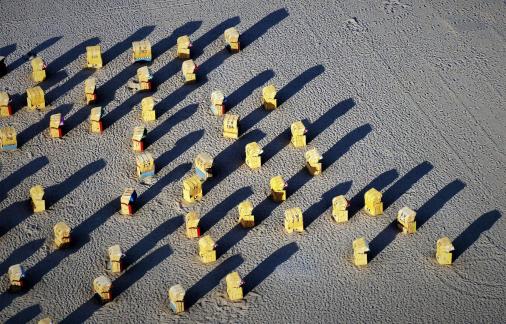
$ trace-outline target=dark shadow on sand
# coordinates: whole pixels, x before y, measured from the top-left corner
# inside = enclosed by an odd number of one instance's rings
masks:
[[[171,183],[178,181],[191,169],[191,163],[185,163],[176,167],[164,176],[159,179],[147,189],[140,195],[138,197],[136,207],[137,211],[139,211],[147,204],[162,192],[163,189]]]
[[[155,27],[154,25],[149,25],[140,28],[128,37],[122,41],[114,45],[108,49],[103,52],[102,56],[104,65],[114,60],[120,55],[132,47],[132,42],[137,41],[144,39],[154,31]]]
[[[226,106],[227,110],[231,110],[249,96],[255,91],[266,83],[273,78],[275,74],[273,70],[269,69],[258,74],[235,90],[227,96],[226,101],[227,99]],[[241,118],[241,128],[245,131],[249,128],[245,128],[245,118]]]
[[[289,16],[288,11],[284,8],[275,11],[269,14],[256,23],[245,31],[241,33],[240,37],[240,41],[242,49],[244,49],[251,45],[255,41],[261,37],[270,29],[276,25]]]
[[[418,209],[416,218],[417,226],[417,231],[419,231],[422,225],[436,213],[452,198],[461,190],[466,186],[459,180],[455,180],[439,191],[422,206]],[[397,221],[393,220],[390,224],[375,237],[370,243],[370,252],[369,257],[371,261],[376,257],[390,244],[391,244],[400,232],[397,225]],[[414,168],[417,169],[420,165]]]
[[[467,186],[462,181],[457,179],[453,181],[440,190],[417,210],[416,220],[417,224],[417,230],[420,230],[423,225],[432,217],[449,201],[455,196],[462,190]]]
[[[226,275],[233,271],[238,267],[244,262],[243,258],[239,255],[234,255],[225,260],[213,269],[196,283],[186,291],[185,300],[185,308],[189,309],[202,298],[210,292],[214,288],[224,279]]]
[[[323,114],[315,121],[313,123],[307,124],[308,134],[307,140],[308,144],[326,129],[332,125],[338,118],[355,106],[355,103],[353,99],[349,98],[339,103]],[[264,153],[262,157],[264,164],[271,159],[284,148],[290,144],[291,132],[290,127],[288,127],[263,148]],[[361,133],[367,131],[367,129],[372,127],[368,124],[363,126],[363,128],[355,131]],[[337,147],[332,151],[327,151],[329,155],[340,153],[336,151],[339,148]],[[353,135],[347,134],[349,141],[349,136]]]
[[[105,106],[114,100],[116,91],[121,87],[126,85],[129,79],[135,76],[137,70],[140,66],[136,64],[130,64],[118,74],[101,85],[99,89],[104,89],[103,93],[100,99],[100,105]],[[163,39],[152,46],[152,51],[154,56],[160,56],[162,53],[176,45],[177,39],[180,35],[191,34],[200,27],[201,22],[191,21],[174,30],[169,36]],[[152,94],[151,92],[144,92],[134,94],[125,101],[109,112],[104,117],[106,128],[112,125],[123,117],[135,107],[138,106],[143,98]],[[159,85],[169,78],[169,72],[176,73],[180,68],[180,63],[177,59],[173,59],[165,66],[153,73],[153,82],[155,86]],[[132,40],[129,40],[127,49],[131,47]],[[135,40],[139,40],[143,38],[135,37]],[[161,115],[157,110],[158,119]]]
[[[350,206],[348,210],[349,214],[349,218],[353,217],[358,211],[364,207],[364,196],[367,191],[372,188],[375,188],[380,191],[382,190],[395,180],[399,175],[396,169],[393,169],[386,171],[381,174],[374,179],[367,185],[362,189],[353,197],[350,200]]]
[[[29,53],[39,53],[53,45],[63,37],[61,36],[57,36],[59,37],[54,37],[50,38],[39,44],[29,51]],[[26,54],[14,61],[7,66],[8,71],[13,71],[23,64],[23,63],[28,62],[28,58]]]
[[[327,169],[346,153],[350,150],[352,146],[365,138],[372,130],[371,124],[366,124],[356,128],[335,143],[332,147],[322,154],[323,158],[324,169]],[[287,196],[289,197],[293,195],[314,177],[309,174],[306,168],[302,168],[287,181],[288,186],[287,191]],[[268,196],[255,209],[256,224],[259,224],[269,217],[278,204],[274,203]],[[314,220],[310,218],[310,223]]]
[[[67,248],[55,250],[51,252],[36,264],[27,270],[27,289],[17,294],[7,292],[0,294],[0,311],[11,304],[14,299],[27,293],[33,287],[41,281],[45,275],[60,264],[67,257],[75,253],[87,243],[90,239],[89,234],[105,222],[111,216],[119,210],[120,203],[119,198],[115,198],[99,210],[77,226],[72,229],[73,244]],[[88,171],[82,171],[83,169],[90,168],[90,164],[69,178],[68,188],[60,189],[63,191],[52,198],[55,199],[62,198],[65,193],[72,191],[71,186],[78,185],[86,180],[91,174],[88,175]],[[29,216],[17,217],[25,219],[32,214],[30,207],[28,202],[18,202],[22,205],[17,207],[17,211],[21,208],[26,208],[24,213]],[[0,213],[0,220],[7,218],[3,214],[6,209]],[[1,237],[5,231],[5,226],[0,226],[2,230]],[[100,168],[100,164],[91,164]],[[22,220],[17,219],[16,224],[20,223]],[[7,211],[6,215],[12,214]],[[100,160],[93,163],[99,162],[104,160]],[[18,211],[17,215],[21,214]]]
[[[496,222],[502,217],[501,213],[497,210],[493,210],[482,215],[470,224],[453,242],[455,250],[453,254],[453,261],[455,261],[478,240],[483,233],[491,229]]]
[[[49,137],[49,126],[50,116],[57,113],[61,113],[64,117],[70,112],[72,108],[72,104],[63,104],[57,108],[49,111],[38,121],[28,127],[19,133],[17,138],[18,140],[18,146],[21,147],[30,141],[38,135],[45,131],[47,131],[48,140],[52,140]],[[66,125],[63,126],[64,134],[66,131]]]
[[[49,187],[45,189],[46,209],[50,209],[52,205],[56,204],[60,200],[77,188],[83,182],[105,167],[105,160],[97,160],[87,165],[60,183]],[[0,236],[4,235],[32,215],[33,215],[29,200],[15,202],[1,211],[0,212]]]
[[[147,235],[142,238],[141,240],[136,243],[125,252],[125,265],[127,266],[131,265],[135,263],[149,251],[152,249],[160,242],[176,231],[184,222],[183,217],[180,215],[169,219],[159,225]]]
[[[237,190],[230,195],[219,203],[203,216],[201,217],[200,222],[201,233],[202,235],[223,218],[230,211],[238,206],[238,204],[245,200],[254,193],[249,185],[248,187],[243,187]]]
[[[197,110],[199,104],[191,104],[179,110],[175,113],[162,122],[157,126],[153,130],[149,131],[146,137],[146,148],[153,144],[166,134],[169,134],[170,130],[174,128],[178,124],[186,120],[192,116]],[[156,105],[155,108],[156,111]]]
[[[259,264],[249,273],[243,278],[244,282],[243,291],[245,296],[252,291],[273,273],[274,273],[276,269],[291,258],[299,249],[299,248],[296,242],[292,242],[280,248],[275,251],[268,257]]]
[[[163,153],[157,158],[155,160],[155,169],[157,173],[193,146],[202,138],[204,134],[204,130],[198,130],[190,133],[179,139],[171,149]]]
[[[348,192],[352,185],[352,181],[347,181],[337,185],[333,188],[323,194],[321,198],[317,202],[312,205],[303,213],[304,221],[304,227],[307,228],[320,216],[328,210],[332,205],[332,199],[339,195],[344,195]]]
[[[7,196],[8,192],[16,187],[20,183],[24,180],[33,175],[46,166],[50,162],[46,156],[41,156],[34,159],[17,170],[7,176],[7,177],[0,181],[0,201],[3,201]]]
[[[278,101],[278,105],[282,105],[286,102],[293,96],[301,90],[310,82],[323,73],[325,70],[324,66],[320,64],[312,67],[306,70],[279,90],[277,94]]]
[[[194,91],[206,83],[207,83],[207,75],[221,65],[230,55],[231,55],[225,48],[213,55],[199,66],[197,74],[197,83],[192,85],[183,85],[177,89],[159,103],[159,115],[162,115],[175,106],[183,100]],[[241,37],[243,46],[248,43],[247,38],[252,42],[262,35],[267,32],[267,30],[275,25],[288,16],[287,11],[283,9],[274,12],[265,17],[259,22],[243,33]],[[215,37],[219,37],[226,28],[222,28],[226,26],[220,26],[222,30],[218,36],[217,32]],[[199,47],[198,40],[193,44],[197,47]]]
[[[389,207],[398,199],[404,194],[410,190],[419,180],[430,172],[433,168],[432,164],[426,161],[424,161],[412,169],[403,176],[398,180],[390,187],[383,193],[383,209],[385,210]]]
[[[112,292],[113,298],[117,298],[124,292],[139,280],[146,275],[146,273],[157,266],[172,254],[172,249],[167,245],[163,245],[138,262],[128,269],[112,283]],[[105,305],[100,302],[96,296],[93,296],[86,302],[81,305],[64,319],[60,323],[81,323],[87,320],[98,310]]]
[[[0,56],[2,56],[6,57],[13,53],[17,48],[17,44],[15,43],[13,44],[9,44],[11,45],[4,46],[0,48]]]
[[[278,101],[278,105],[280,105],[294,95],[310,82],[323,73],[324,69],[323,65],[317,65],[306,70],[278,91],[277,95]],[[260,106],[241,119],[241,129],[245,132],[253,127],[270,114],[269,112]],[[259,87],[267,81],[268,79],[260,84],[262,80],[258,80],[256,85]],[[269,79],[275,74],[272,71],[272,76],[268,75]],[[268,70],[262,73],[265,73],[272,70]]]
[[[38,305],[33,305],[26,308],[20,311],[16,314],[7,320],[6,319],[5,324],[12,324],[27,323],[31,321],[41,313],[41,309],[40,305],[36,304]]]
[[[34,254],[43,244],[45,240],[43,239],[36,239],[19,247],[14,251],[4,260],[0,264],[0,275],[7,273],[9,267],[15,264],[21,263]]]
[[[208,193],[215,187],[228,177],[231,174],[244,164],[245,146],[249,143],[254,141],[257,142],[264,138],[266,134],[256,129],[248,133],[243,135],[232,143],[222,151],[218,155],[214,157],[213,166],[213,177],[203,184],[204,195]]]

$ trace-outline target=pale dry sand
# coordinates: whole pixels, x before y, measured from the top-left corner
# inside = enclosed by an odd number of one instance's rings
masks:
[[[18,130],[19,151],[0,154],[0,267],[1,271],[0,320],[18,323],[48,317],[67,322],[249,322],[253,323],[362,322],[502,322],[506,305],[505,188],[506,9],[504,1],[422,1],[400,0],[370,1],[224,1],[31,1],[3,0],[0,4],[0,55],[8,54],[9,74],[0,79],[0,89],[15,95],[15,116],[0,120],[0,125],[10,124]],[[129,140],[133,127],[140,124],[140,95],[131,96],[125,85],[137,68],[129,63],[131,42],[146,37],[153,43],[157,106],[161,118],[148,126],[149,151],[156,157],[156,183],[141,186],[134,177],[134,159]],[[196,257],[196,242],[185,238],[180,200],[182,176],[189,174],[194,156],[204,150],[216,157],[217,177],[205,184],[205,198],[195,207],[202,215],[203,230],[218,240],[220,257],[215,265],[202,265]],[[82,71],[85,46],[101,42],[107,66],[96,72],[107,128],[102,137],[87,133],[89,108],[84,105],[82,83],[93,71]],[[47,61],[49,77],[43,84],[51,107],[43,114],[22,109],[24,90],[31,85],[29,65],[21,57],[33,48]],[[91,281],[105,272],[105,250],[119,243],[127,253],[129,269],[114,278],[114,301],[102,306],[92,298]],[[324,153],[325,174],[311,179],[303,169],[303,150],[291,148],[286,130],[295,119],[308,122],[310,145]],[[244,134],[237,142],[221,138],[219,120],[208,112],[210,92],[216,88],[228,93],[232,112],[241,115]],[[174,58],[176,36],[190,34],[194,44],[194,58],[200,67],[199,84],[182,87],[179,60]],[[399,236],[392,223],[398,209],[406,205],[418,211],[419,231],[412,237]],[[364,190],[373,185],[384,192],[385,215],[374,219],[359,211]],[[229,303],[225,297],[224,275],[237,269],[246,281],[246,298],[242,303]],[[284,208],[301,206],[308,226],[304,235],[285,235],[282,228]],[[7,293],[7,267],[20,262],[28,269],[30,289],[22,294]],[[452,267],[439,267],[434,260],[435,241],[444,234],[454,241],[459,255]],[[253,201],[261,224],[249,231],[236,228],[236,205],[247,197]],[[362,234],[370,241],[373,259],[367,268],[357,269],[351,264],[351,241]],[[254,139],[264,146],[266,161],[259,173],[242,166],[243,146]],[[132,219],[118,214],[119,196],[126,185],[137,188],[142,206]],[[330,221],[330,200],[339,193],[352,199],[351,220],[340,226]],[[288,179],[290,194],[286,202],[278,206],[266,199],[269,178],[279,173]],[[187,288],[188,311],[178,317],[167,308],[167,289],[178,282]],[[63,220],[73,227],[74,245],[67,250],[55,251],[51,242],[53,224]],[[278,86],[283,104],[270,114],[259,108],[260,88],[271,81]],[[46,189],[50,207],[47,213],[32,215],[27,200],[30,186],[41,183]],[[223,51],[222,32],[236,25],[247,45],[240,54],[231,55]],[[65,113],[67,132],[61,141],[48,138],[48,115],[56,110]]]

